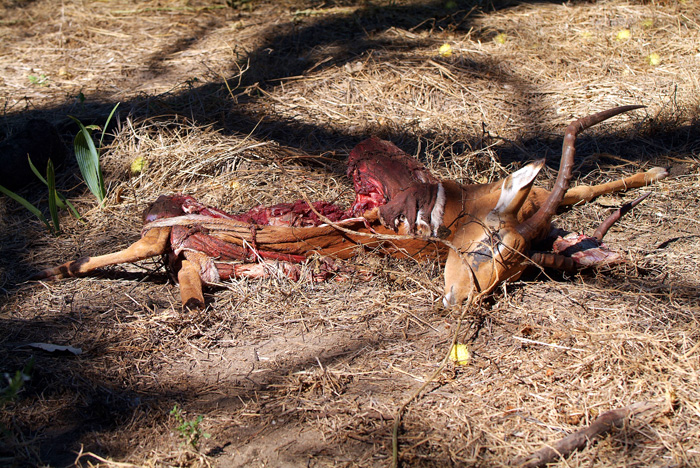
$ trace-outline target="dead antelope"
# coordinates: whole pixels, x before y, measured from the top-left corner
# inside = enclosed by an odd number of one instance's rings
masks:
[[[169,268],[176,274],[180,284],[183,307],[204,307],[202,285],[240,276],[262,276],[273,266],[293,277],[299,273],[294,265],[313,254],[344,259],[356,254],[358,246],[378,248],[391,255],[417,257],[436,256],[445,261],[445,305],[459,304],[473,293],[489,294],[500,282],[517,278],[532,261],[545,266],[574,267],[587,264],[583,260],[550,253],[531,253],[531,248],[549,235],[553,216],[559,208],[585,202],[603,194],[644,186],[668,176],[665,169],[658,168],[600,185],[569,188],[575,152],[574,143],[579,132],[606,119],[643,106],[622,106],[574,121],[566,129],[558,177],[551,192],[532,185],[545,160],[535,161],[503,179],[494,183],[464,185],[451,180],[438,180],[422,164],[389,142],[371,138],[361,143],[349,154],[348,175],[353,181],[356,193],[355,203],[347,210],[325,202],[307,203],[302,201],[257,208],[235,216],[201,204],[188,195],[162,196],[144,213],[144,226],[141,239],[123,251],[96,257],[85,257],[38,273],[34,279],[56,279],[82,275],[101,267],[165,255]],[[594,243],[599,243],[614,217],[594,234]]]

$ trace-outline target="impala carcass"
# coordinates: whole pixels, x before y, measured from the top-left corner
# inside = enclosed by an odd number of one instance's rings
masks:
[[[607,228],[623,211],[618,211],[591,237],[584,238],[593,248],[580,247],[578,257],[549,252],[532,254],[531,249],[550,234],[552,217],[560,208],[588,201],[603,194],[644,186],[668,176],[664,168],[656,168],[601,185],[569,188],[575,152],[574,143],[579,132],[606,119],[642,106],[623,106],[598,113],[575,121],[566,128],[558,177],[551,192],[532,185],[545,160],[535,161],[502,180],[493,183],[464,185],[452,180],[439,180],[419,162],[389,142],[371,138],[357,145],[349,155],[348,173],[356,192],[355,203],[347,210],[325,202],[309,203],[302,201],[255,208],[245,213],[231,214],[201,204],[191,197],[180,195],[159,197],[144,214],[142,238],[123,251],[101,256],[82,258],[38,273],[34,279],[55,279],[82,275],[101,267],[163,255],[180,283],[183,307],[203,307],[202,286],[238,276],[260,276],[273,266],[292,277],[299,273],[293,265],[312,255],[344,259],[356,254],[359,248],[373,248],[393,256],[436,257],[445,262],[445,305],[457,305],[473,294],[489,294],[500,282],[516,278],[532,263],[570,269],[606,261],[607,253],[600,244]],[[576,250],[582,239],[561,240],[563,250]]]

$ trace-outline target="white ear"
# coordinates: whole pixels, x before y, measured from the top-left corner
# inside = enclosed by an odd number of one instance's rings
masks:
[[[533,181],[543,166],[545,161],[543,158],[539,160],[531,163],[512,174],[507,177],[503,182],[499,199],[492,212],[499,215],[506,214],[515,214],[520,208],[527,197],[532,186]]]

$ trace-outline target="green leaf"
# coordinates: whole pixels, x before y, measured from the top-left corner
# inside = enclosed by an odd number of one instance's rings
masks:
[[[28,160],[30,167],[33,172],[41,182],[48,186],[48,182],[47,181],[39,172],[37,168],[36,168],[28,154]],[[57,199],[57,205],[59,209],[65,209],[67,206],[63,203],[62,199]],[[60,195],[59,193],[59,197],[64,198]]]
[[[48,183],[38,170],[34,165],[29,155],[28,156],[28,162],[32,171],[37,177],[40,181],[46,185],[48,185]]]
[[[60,230],[57,202],[57,193],[55,183],[55,173],[52,161],[49,159],[47,163],[47,182],[49,194],[48,196],[49,206],[49,210],[52,220],[55,234],[59,234]]]
[[[108,127],[109,123],[113,116],[120,103],[117,103],[112,110],[107,119],[104,125],[104,126],[100,140],[100,148],[102,147],[103,143],[103,141],[107,127]]]
[[[65,196],[58,192],[56,192],[58,198],[56,202],[59,209],[64,209],[68,208],[76,219],[81,220],[81,217],[74,206]],[[32,162],[28,155],[28,161],[31,169],[41,182],[48,186],[48,183],[45,178],[41,175]]]
[[[52,232],[51,226],[40,210],[37,208],[24,198],[0,185],[0,191],[22,205],[24,207],[33,214],[41,221],[45,224],[48,229]]]
[[[72,119],[79,125],[80,129],[74,140],[74,152],[82,175],[89,189],[98,200],[101,205],[106,195],[99,161],[99,154],[92,138],[90,131],[75,117],[69,116]]]
[[[82,219],[81,215],[79,214],[73,204],[68,200],[67,200],[65,196],[60,193],[57,192],[58,198],[59,196],[61,206],[59,204],[59,208],[64,208],[66,205],[74,217],[78,220]]]

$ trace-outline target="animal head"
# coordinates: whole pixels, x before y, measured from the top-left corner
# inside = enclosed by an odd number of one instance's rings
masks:
[[[349,155],[348,174],[355,184],[356,200],[351,212],[376,214],[384,226],[397,232],[425,238],[440,235],[449,248],[445,269],[445,293],[444,302],[447,306],[459,304],[472,295],[489,293],[501,282],[517,278],[527,266],[530,246],[550,233],[552,218],[559,207],[589,200],[600,194],[642,186],[666,176],[666,171],[659,168],[618,181],[593,187],[581,187],[568,191],[574,161],[576,136],[581,131],[611,117],[644,106],[620,106],[573,121],[566,129],[557,179],[551,192],[533,186],[534,179],[544,165],[544,160],[533,162],[497,183],[464,186],[453,181],[437,179],[418,161],[405,153],[391,143],[374,138],[361,142]]]
[[[594,114],[574,121],[566,128],[559,170],[552,192],[532,188],[533,181],[544,164],[544,159],[534,162],[507,177],[499,184],[491,184],[486,192],[475,190],[481,196],[475,197],[466,196],[469,205],[454,223],[456,229],[445,267],[445,289],[444,304],[448,306],[457,305],[475,294],[488,294],[501,282],[518,278],[530,262],[528,252],[532,243],[545,238],[551,230],[551,220],[559,206],[590,200],[584,192],[568,191],[574,161],[576,136],[581,131],[611,117],[644,106],[622,106]],[[667,174],[663,169],[647,175],[641,174],[640,186],[663,177]],[[628,188],[623,181],[614,189],[601,184],[602,193]]]
[[[544,164],[543,159],[528,165],[507,177],[497,184],[498,189],[484,194],[473,201],[473,209],[468,213],[463,213],[455,223],[455,230],[445,267],[445,289],[444,304],[448,306],[459,304],[472,294],[477,293],[487,294],[501,282],[519,276],[527,265],[526,253],[530,246],[532,238],[529,232],[521,232],[522,227],[517,215],[530,194],[534,180]]]

